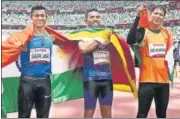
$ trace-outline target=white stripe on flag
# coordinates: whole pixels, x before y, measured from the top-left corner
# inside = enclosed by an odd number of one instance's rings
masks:
[[[173,51],[174,47],[172,46],[167,52],[165,59],[168,63],[169,73],[172,74],[173,72],[174,62]]]

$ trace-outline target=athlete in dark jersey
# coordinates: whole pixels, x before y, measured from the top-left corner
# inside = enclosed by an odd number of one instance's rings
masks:
[[[83,40],[79,42],[79,47],[81,51],[84,55],[83,74],[84,94],[84,108],[85,106],[84,118],[92,118],[96,107],[96,102],[98,97],[101,109],[101,114],[103,118],[111,118],[111,109],[113,97],[113,93],[112,78],[110,66],[110,57],[109,52],[107,48],[108,43],[103,44],[97,41],[91,40],[93,41],[83,41]],[[99,27],[100,23],[100,16],[97,10],[93,8],[93,10],[88,11],[86,15],[85,16],[87,25],[90,27]]]
[[[50,80],[51,68],[51,64],[52,44],[53,40],[51,36],[46,32],[44,28],[47,18],[46,8],[42,6],[36,6],[32,8],[31,13],[32,24],[33,24],[35,32],[33,37],[29,41],[27,45],[23,48],[17,61],[16,62],[18,68],[21,73],[19,90],[18,93],[18,117],[21,118],[30,118],[32,108],[35,103],[37,118],[48,118],[51,104],[51,84]]]
[[[48,35],[48,33],[45,34],[47,35],[42,36],[38,36],[38,35],[34,36],[29,42],[28,44],[21,53],[19,58],[16,63],[21,73],[21,77],[19,91],[18,101],[19,107],[18,105],[19,113],[19,117],[30,117],[30,113],[33,105],[35,103],[36,108],[37,112],[37,117],[48,117],[50,105],[51,103],[51,86],[50,79],[49,75],[51,74],[51,59],[52,45],[52,41]]]

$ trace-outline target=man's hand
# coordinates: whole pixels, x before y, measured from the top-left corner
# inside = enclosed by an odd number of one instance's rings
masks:
[[[105,46],[110,44],[111,34],[109,34],[107,39],[109,40],[104,40],[100,39],[102,40],[94,39],[94,40],[99,42],[99,46],[102,47],[100,46]]]
[[[105,40],[104,42],[99,45],[99,47],[106,46],[110,44],[110,41]]]
[[[141,5],[137,8],[137,13],[139,18],[140,17],[143,11],[147,9],[143,7],[145,6]]]
[[[82,54],[85,54],[91,52],[97,48],[97,46],[98,48],[101,43],[98,41],[94,40],[90,40],[86,41],[87,40],[81,40],[78,44],[80,50]]]

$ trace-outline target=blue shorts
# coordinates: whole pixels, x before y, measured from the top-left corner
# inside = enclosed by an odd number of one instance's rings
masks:
[[[103,105],[112,106],[113,96],[113,87],[112,80],[91,80],[89,81],[84,81],[84,105],[85,109],[95,109],[96,107],[97,97],[99,100],[100,105]]]

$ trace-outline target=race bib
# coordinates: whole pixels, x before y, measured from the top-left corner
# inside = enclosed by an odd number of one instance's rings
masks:
[[[30,62],[50,62],[50,49],[44,48],[37,48],[33,49],[30,49]]]
[[[93,54],[94,64],[109,64],[110,62],[110,56],[108,51],[98,50],[94,51]]]
[[[166,52],[166,44],[149,44],[149,56],[152,57],[164,57]]]

